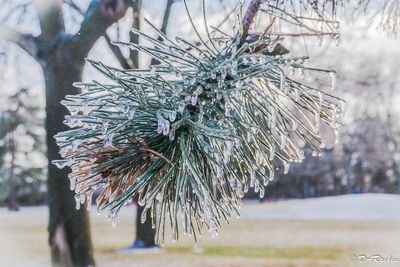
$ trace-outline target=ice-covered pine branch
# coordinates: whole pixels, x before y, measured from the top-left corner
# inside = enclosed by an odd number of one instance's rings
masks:
[[[319,129],[322,122],[335,130],[338,125],[337,120],[343,113],[342,101],[321,89],[311,87],[296,76],[295,72],[311,75],[316,72],[322,73],[335,84],[335,75],[333,71],[307,68],[304,63],[305,58],[291,56],[281,43],[281,39],[266,32],[259,35],[250,34],[244,41],[240,34],[215,31],[195,43],[178,37],[174,39],[168,38],[147,21],[161,39],[135,29],[134,31],[149,42],[148,46],[134,43],[122,44],[147,54],[161,63],[146,69],[121,70],[109,67],[97,61],[89,61],[93,66],[115,83],[105,84],[96,82],[75,84],[83,91],[78,95],[70,95],[62,102],[72,114],[65,117],[65,123],[73,129],[55,135],[63,159],[54,162],[58,167],[70,166],[72,170],[69,176],[72,190],[76,192],[77,208],[86,200],[90,201],[92,194],[99,186],[102,190],[96,201],[99,210],[107,210],[110,218],[114,221],[121,207],[137,196],[139,205],[146,206],[141,219],[145,220],[146,211],[150,208],[154,226],[157,230],[157,242],[164,243],[164,230],[167,224],[171,223],[173,239],[178,239],[178,217],[182,217],[184,233],[192,235],[196,241],[205,225],[215,235],[223,221],[227,221],[233,216],[238,216],[242,198],[251,186],[263,198],[264,188],[275,176],[277,172],[287,173],[292,162],[299,162],[304,159],[304,146],[318,153],[324,145]]]

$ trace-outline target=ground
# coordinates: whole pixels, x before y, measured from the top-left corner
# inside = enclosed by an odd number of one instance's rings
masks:
[[[361,254],[400,257],[399,249],[400,245],[400,196],[377,194],[364,194],[312,199],[259,203],[254,201],[246,202],[242,210],[242,218],[233,220],[229,225],[224,225],[221,232],[215,239],[205,234],[198,243],[198,248],[193,248],[192,240],[184,236],[178,243],[168,242],[160,253],[123,253],[119,250],[132,244],[134,232],[134,207],[126,207],[121,213],[116,229],[102,216],[97,216],[95,210],[91,212],[92,226],[95,255],[98,266],[216,266],[234,266],[349,266],[348,258],[350,254]],[[49,254],[46,229],[47,215],[47,207],[34,207],[32,208],[22,208],[20,212],[11,213],[4,209],[0,209],[0,267],[49,266]],[[369,266],[358,263],[353,266]],[[389,264],[400,267],[400,263]]]

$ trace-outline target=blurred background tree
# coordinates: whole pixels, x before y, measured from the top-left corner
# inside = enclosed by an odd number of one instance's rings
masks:
[[[90,50],[98,39],[107,34],[106,30],[125,15],[129,7],[133,13],[133,1],[113,0],[91,1],[86,8],[72,1],[51,0],[53,1],[1,1],[2,10],[1,25],[1,37],[16,44],[31,56],[40,64],[45,78],[46,104],[46,117],[45,124],[47,135],[46,139],[48,160],[48,198],[50,214],[49,229],[49,239],[53,264],[59,266],[85,266],[94,265],[88,218],[85,209],[75,210],[74,192],[69,191],[68,170],[60,170],[50,163],[54,159],[58,158],[58,149],[53,138],[56,133],[67,128],[63,123],[64,117],[67,113],[65,108],[59,104],[67,93],[78,93],[78,90],[72,87],[73,82],[82,80],[82,73],[86,58]],[[18,32],[18,26],[25,20],[37,20],[41,30],[36,34]],[[65,18],[69,16],[63,12],[63,8],[68,8],[73,20],[80,14],[78,29],[74,32],[67,32]],[[135,57],[131,54],[130,61],[136,61]]]
[[[32,97],[29,96],[28,89],[22,88],[15,94],[9,97],[8,102],[9,108],[0,113],[0,172],[3,174],[0,177],[0,201],[5,202],[10,210],[18,210],[20,200],[25,204],[35,204],[43,202],[45,197],[45,161],[46,163],[45,153],[43,123],[43,114]],[[40,161],[38,165],[32,163]]]
[[[50,163],[54,159],[58,158],[58,149],[54,142],[54,134],[67,128],[63,123],[66,109],[59,104],[66,94],[76,93],[79,91],[71,85],[77,81],[81,81],[86,58],[92,48],[98,40],[104,40],[122,68],[136,68],[139,64],[138,52],[132,51],[128,55],[116,46],[112,44],[112,40],[120,40],[120,25],[118,21],[128,14],[128,27],[124,29],[132,42],[138,42],[138,36],[129,32],[131,26],[139,27],[140,19],[141,1],[119,0],[85,1],[80,2],[67,0],[35,1],[11,1],[2,0],[0,12],[0,38],[16,45],[38,62],[43,72],[46,97],[46,115],[45,126],[47,135],[48,177],[47,183],[48,201],[50,213],[49,230],[49,240],[51,248],[53,264],[61,266],[86,266],[94,264],[88,218],[85,209],[75,210],[75,204],[74,193],[69,190],[68,170],[60,170]],[[1,128],[8,143],[1,146],[2,159],[12,154],[16,148],[13,144],[13,129],[25,122],[11,116],[11,111],[7,111],[2,116],[1,123],[5,126]],[[3,176],[1,190],[10,203],[15,203],[18,190],[29,190],[27,186],[17,186],[21,184],[11,174],[20,171],[5,163],[1,165],[10,172],[10,176]],[[154,231],[151,227],[150,220],[143,224],[137,219],[136,230],[136,239],[132,247],[137,248],[154,246]],[[174,1],[168,0],[166,4],[165,12],[161,30],[166,33],[171,6]],[[40,30],[28,31],[22,26],[27,23],[37,25]],[[26,175],[21,173],[18,179],[32,180]],[[36,168],[30,169],[28,173],[32,173],[43,169]],[[141,207],[136,210],[140,217]],[[24,127],[31,127],[28,123]]]

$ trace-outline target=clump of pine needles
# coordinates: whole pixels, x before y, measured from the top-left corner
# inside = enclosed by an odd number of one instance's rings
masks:
[[[147,69],[135,69],[125,70],[113,68],[96,61],[89,62],[114,83],[107,84],[95,82],[75,84],[83,91],[78,95],[70,95],[62,102],[72,113],[65,118],[65,123],[73,129],[55,135],[63,159],[54,162],[58,167],[70,166],[72,170],[70,174],[71,190],[75,190],[78,208],[86,199],[90,201],[94,190],[99,187],[103,189],[96,201],[99,210],[107,210],[110,218],[115,219],[120,208],[137,195],[139,204],[145,207],[142,220],[146,219],[146,211],[150,208],[154,226],[157,230],[157,242],[164,242],[164,230],[169,220],[174,240],[178,238],[178,217],[183,217],[183,231],[197,239],[205,225],[215,235],[222,222],[239,215],[241,199],[251,186],[263,198],[264,188],[274,177],[277,172],[287,173],[292,162],[301,162],[305,156],[302,150],[306,147],[318,153],[324,145],[319,129],[321,122],[336,130],[338,117],[343,113],[342,101],[318,88],[313,88],[300,79],[295,78],[294,71],[303,74],[317,72],[332,76],[335,87],[335,75],[333,71],[307,68],[304,63],[306,57],[292,57],[282,43],[282,38],[274,34],[273,27],[281,6],[262,6],[260,1],[251,1],[258,5],[257,9],[248,11],[236,26],[239,31],[229,34],[216,29],[210,32],[207,24],[207,39],[198,34],[198,41],[194,42],[179,38],[171,39],[147,21],[159,38],[135,29],[135,33],[147,40],[150,45],[132,43],[122,44],[147,54],[159,63]],[[263,12],[270,20],[260,33],[248,29],[256,12]],[[333,29],[329,22],[321,21],[326,28]],[[333,30],[330,35],[335,37],[337,33]]]

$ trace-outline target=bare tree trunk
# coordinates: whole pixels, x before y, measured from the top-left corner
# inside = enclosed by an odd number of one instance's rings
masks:
[[[10,195],[8,203],[8,209],[11,211],[17,211],[19,210],[18,197],[18,187],[14,170],[15,164],[16,145],[15,140],[15,133],[14,131],[10,133],[11,137],[11,166],[10,170],[11,184],[11,188]]]
[[[150,213],[150,209],[147,210],[145,223],[141,223],[141,215],[144,209],[145,208],[137,204],[136,225],[136,237],[135,241],[133,245],[134,248],[145,248],[154,247],[156,246],[155,241],[155,229],[152,228],[152,223]]]
[[[8,210],[11,211],[19,211],[18,194],[18,187],[16,185],[12,185],[11,191],[10,194],[8,201]]]
[[[50,214],[49,219],[49,243],[51,248],[52,262],[54,266],[74,266],[78,267],[82,266],[93,266],[94,264],[88,214],[83,207],[79,210],[75,209],[76,203],[74,197],[74,192],[69,190],[69,180],[68,178],[69,168],[59,169],[51,163],[52,160],[59,158],[58,151],[58,147],[53,137],[56,133],[68,129],[63,123],[64,117],[68,112],[59,102],[68,94],[78,93],[78,91],[72,87],[73,82],[81,80],[81,75],[84,63],[84,58],[74,51],[68,44],[60,43],[55,50],[44,56],[44,60],[41,60],[45,78],[46,92],[46,123],[48,155],[49,162],[48,167],[49,171],[48,175],[49,209]]]

